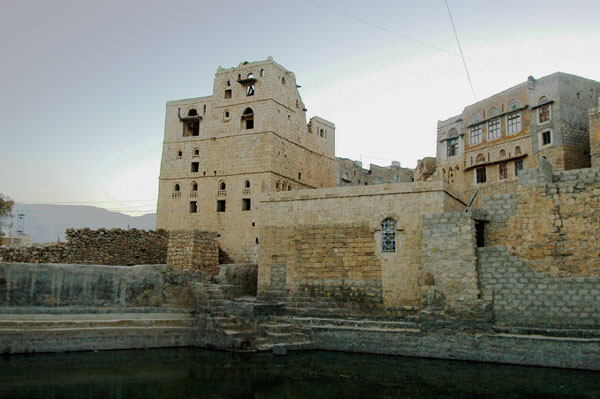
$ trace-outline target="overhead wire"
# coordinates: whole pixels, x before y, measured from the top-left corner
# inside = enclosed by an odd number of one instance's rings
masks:
[[[468,69],[465,59],[457,32],[447,0],[444,0],[448,13],[455,36],[463,64],[466,72],[467,78],[473,94],[474,100],[476,101],[477,99],[471,78]]]
[[[399,33],[387,28],[351,14],[341,11],[337,9],[313,0],[304,0],[310,3],[317,6],[328,10],[348,18],[370,26],[377,29],[399,37],[416,43],[454,56],[463,58],[461,55],[449,50],[403,34]],[[517,75],[521,76],[524,74],[497,65],[488,63],[468,57],[464,57],[464,59],[492,68]]]

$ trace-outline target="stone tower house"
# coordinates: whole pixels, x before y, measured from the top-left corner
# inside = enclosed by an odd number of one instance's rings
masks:
[[[265,61],[242,63],[236,68],[223,69],[219,67],[215,76],[212,96],[169,101],[166,108],[165,132],[159,182],[159,193],[157,215],[157,228],[172,230],[200,229],[219,233],[219,246],[236,262],[255,262],[259,243],[258,237],[259,203],[262,193],[281,190],[286,191],[336,186],[337,166],[334,152],[335,142],[335,125],[321,118],[314,117],[306,124],[306,110],[298,91],[295,75],[278,64],[270,57]]]

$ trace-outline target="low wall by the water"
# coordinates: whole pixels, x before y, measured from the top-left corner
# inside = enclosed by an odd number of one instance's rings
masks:
[[[172,270],[163,265],[140,265],[128,267],[72,264],[46,264],[0,263],[0,307],[26,307],[30,306],[45,307],[83,306],[90,307],[115,307],[183,305],[190,299],[186,297],[187,285],[195,279],[203,280],[202,274],[192,270]]]

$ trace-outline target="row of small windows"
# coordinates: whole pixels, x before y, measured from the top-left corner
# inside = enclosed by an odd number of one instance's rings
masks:
[[[200,156],[200,152],[199,148],[194,148],[192,151],[192,156],[194,157],[198,157]],[[181,150],[177,150],[177,154],[176,158],[178,159],[182,159],[183,157],[183,151]]]
[[[218,184],[217,196],[226,196],[226,190],[227,186],[225,181],[220,181]],[[243,184],[243,188],[242,193],[244,195],[251,195],[250,187],[251,189],[251,184],[249,180],[245,180]],[[181,187],[180,183],[176,183],[173,185],[173,189],[172,193],[174,198],[180,198]],[[190,186],[191,193],[198,192],[198,185],[194,180]],[[195,197],[196,195],[190,194],[190,197]]]
[[[254,78],[254,74],[251,72],[247,74],[246,79],[242,79],[242,75],[238,74],[237,81],[245,87],[246,96],[253,96],[255,93],[255,87],[256,79]],[[232,99],[232,89],[227,88],[229,89],[225,89],[224,96],[225,99]],[[259,75],[261,78],[265,76],[265,72],[262,68]],[[231,88],[231,80],[226,80],[226,86]],[[285,80],[286,79],[282,78],[282,84],[285,84]]]
[[[475,159],[475,163],[478,164],[487,162],[486,161],[486,157],[482,154],[478,154]],[[507,155],[506,151],[504,149],[500,149],[498,153],[498,157],[501,159],[506,157]],[[516,146],[514,149],[514,156],[520,156],[522,153],[520,146]],[[471,165],[473,165],[473,159],[471,156]],[[487,161],[489,161],[489,154],[488,152],[488,157]],[[510,152],[508,155],[510,156]]]
[[[227,206],[227,200],[217,200],[216,205],[216,212],[226,212]],[[242,211],[251,211],[251,198],[242,198]],[[198,201],[189,201],[189,213],[198,213]]]
[[[484,166],[476,168],[475,173],[475,179],[477,184],[485,183],[488,181],[487,174],[487,167]],[[498,175],[500,180],[508,179],[509,175],[509,162],[503,162],[498,165]],[[514,161],[514,176],[519,176],[523,169],[523,159],[519,159]]]
[[[522,128],[521,107],[519,102],[515,100],[509,103],[508,108],[509,113],[506,116],[506,134],[511,135],[519,133]],[[497,107],[493,107],[489,113],[489,117],[494,119],[487,121],[487,140],[490,141],[498,139],[502,136],[501,127],[501,117],[495,118],[492,117],[500,115],[500,111]],[[551,120],[551,102],[546,95],[539,98],[536,108],[537,118],[538,125],[545,124]],[[471,119],[471,124],[478,124],[470,127],[470,145],[476,145],[481,143],[483,137],[482,133],[483,125],[478,123],[482,122],[482,118],[480,113],[476,113]],[[449,147],[455,142],[448,144],[448,156],[456,155],[458,150],[457,145],[455,150]]]
[[[276,190],[279,191],[291,191],[292,189],[292,183],[284,181],[284,182],[277,181],[275,185]]]

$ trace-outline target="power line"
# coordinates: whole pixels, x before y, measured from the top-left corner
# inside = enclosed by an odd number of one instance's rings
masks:
[[[366,20],[344,12],[313,0],[304,0],[312,4],[331,11],[343,16],[349,18],[377,29],[419,44],[457,57],[461,57],[461,55],[441,47],[422,41],[400,33],[391,30]],[[466,57],[467,60],[492,68],[517,75],[522,76],[523,74],[494,64],[490,64],[485,62]]]
[[[102,201],[92,201],[86,202],[82,201],[62,202],[39,202],[25,201],[21,201],[15,202],[18,204],[46,204],[50,205],[69,204],[76,204],[83,205],[90,204],[113,203],[119,203],[140,202],[157,201],[157,197],[153,199],[136,200]]]
[[[458,46],[463,63],[465,69],[469,84],[471,88],[474,98],[475,102],[477,99],[475,92],[469,72],[467,66],[465,59],[460,42],[455,26],[450,10],[447,0],[444,0],[452,26]]]

